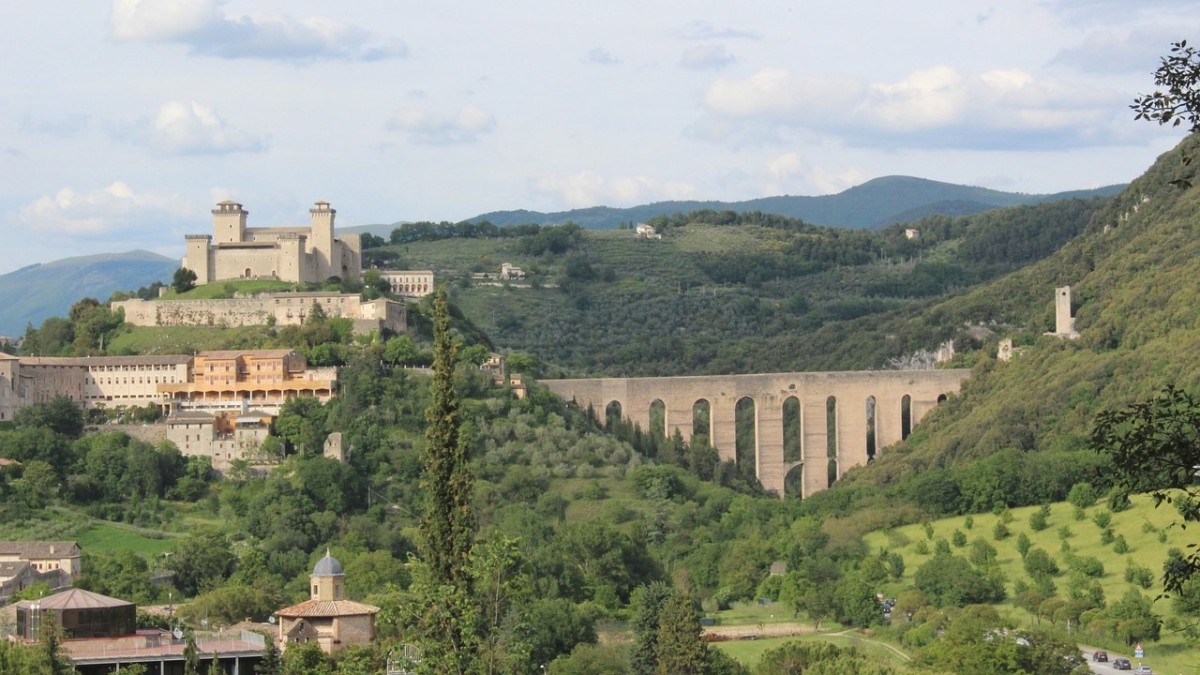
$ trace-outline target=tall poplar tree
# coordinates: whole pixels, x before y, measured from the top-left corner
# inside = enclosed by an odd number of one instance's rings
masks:
[[[426,445],[423,457],[424,472],[421,484],[426,497],[426,510],[420,525],[419,554],[428,578],[423,580],[425,608],[420,621],[424,639],[423,672],[464,673],[474,671],[478,656],[477,611],[473,604],[470,562],[476,528],[471,506],[474,480],[468,465],[468,449],[465,439],[460,436],[461,418],[453,377],[459,346],[450,333],[449,314],[445,294],[435,294],[433,323],[435,335],[432,391],[432,402],[426,411]]]

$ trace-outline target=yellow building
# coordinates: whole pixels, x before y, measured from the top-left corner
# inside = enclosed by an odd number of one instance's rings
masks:
[[[337,367],[309,368],[303,355],[293,350],[275,349],[271,350],[225,350],[201,352],[194,356],[189,380],[184,383],[161,385],[161,391],[167,394],[170,401],[184,408],[201,409],[212,411],[240,409],[244,402],[259,408],[276,409],[288,398],[305,395],[315,397],[323,402],[328,401],[336,393]]]

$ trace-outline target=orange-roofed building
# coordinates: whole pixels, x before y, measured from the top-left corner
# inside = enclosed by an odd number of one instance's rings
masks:
[[[344,578],[341,564],[328,553],[315,565],[311,577],[311,596],[309,600],[277,611],[280,649],[285,652],[289,645],[316,642],[325,653],[332,654],[348,646],[369,644],[375,639],[375,616],[380,611],[379,607],[349,600],[345,597]]]

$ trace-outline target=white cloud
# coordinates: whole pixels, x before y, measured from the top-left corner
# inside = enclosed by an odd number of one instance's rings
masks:
[[[452,116],[441,115],[427,111],[415,109],[408,109],[397,112],[388,123],[389,128],[406,133],[411,143],[430,145],[444,145],[474,143],[483,135],[492,132],[496,126],[495,118],[490,112],[482,108],[467,104]]]
[[[798,153],[789,152],[773,158],[766,163],[767,182],[761,187],[762,194],[772,195],[779,194],[835,194],[866,181],[871,177],[858,169],[850,168],[834,171],[819,167],[814,167],[800,157]]]
[[[615,65],[621,63],[621,60],[604,49],[600,47],[594,47],[587,52],[583,58],[583,62],[598,65]]]
[[[194,102],[171,101],[163,105],[152,119],[143,118],[124,131],[125,135],[138,144],[144,145],[157,154],[170,156],[177,155],[222,154],[237,152],[258,152],[266,150],[267,144],[265,138],[238,129],[225,122],[213,108]]]
[[[1125,108],[1125,95],[1117,91],[1069,86],[1050,79],[1039,80],[1019,69],[997,69],[976,74],[964,73],[945,65],[917,71],[898,81],[869,83],[847,78],[801,74],[780,68],[765,68],[745,79],[721,78],[710,84],[703,102],[708,115],[690,128],[696,135],[709,138],[752,137],[769,138],[784,133],[811,133],[833,138],[850,145],[896,147],[1024,148],[1071,147],[1113,142],[1119,137],[1114,121]]]
[[[198,215],[187,201],[171,195],[158,195],[150,193],[138,193],[125,183],[117,181],[104,188],[82,193],[65,186],[53,195],[46,195],[21,208],[16,217],[17,222],[33,233],[60,234],[91,238],[102,238],[107,235],[144,228],[149,231],[164,231],[164,225],[181,224]]]
[[[226,0],[114,0],[111,8],[110,25],[112,36],[119,41],[161,41],[166,42],[184,39],[220,23],[223,18],[219,8]]]
[[[139,41],[185,44],[193,53],[226,58],[252,58],[309,61],[320,59],[366,61],[407,56],[407,48],[401,40],[378,38],[369,31],[326,17],[295,18],[287,15],[253,16],[235,16],[224,13],[221,8],[229,0],[113,0],[110,22],[111,35],[118,41]]]
[[[704,104],[709,111],[728,118],[750,118],[761,117],[787,119],[800,114],[835,118],[843,114],[846,107],[853,104],[862,97],[863,86],[854,80],[829,76],[802,75],[780,68],[765,68],[745,79],[721,78],[710,85],[705,95]]]
[[[804,177],[806,182],[814,188],[816,194],[836,194],[842,192],[851,187],[862,184],[872,177],[858,169],[850,168],[839,171],[833,171],[821,168],[813,168],[806,172]]]
[[[655,201],[693,199],[696,193],[695,187],[685,182],[673,181],[663,181],[643,176],[630,176],[604,177],[588,169],[565,177],[546,176],[538,180],[535,187],[536,192],[554,197],[569,208],[580,208],[601,205],[620,207]]]
[[[690,47],[684,50],[679,63],[680,67],[695,70],[721,69],[733,64],[737,59],[722,46],[714,44],[705,44]]]
[[[680,31],[680,37],[691,40],[738,39],[745,39],[756,40],[761,37],[759,33],[752,31],[729,28],[719,28],[706,21],[692,21]]]

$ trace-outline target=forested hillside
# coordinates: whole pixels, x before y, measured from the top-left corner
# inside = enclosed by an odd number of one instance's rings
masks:
[[[703,211],[651,219],[664,237],[660,240],[635,239],[631,231],[592,232],[575,226],[504,228],[480,225],[416,223],[396,229],[390,245],[367,251],[373,258],[416,269],[432,267],[451,287],[452,300],[501,348],[529,352],[542,360],[542,375],[668,375],[880,368],[956,338],[960,352],[979,345],[977,324],[990,328],[998,321],[1037,332],[1050,328],[1052,285],[1025,294],[961,307],[942,302],[1049,255],[1084,230],[1103,199],[1015,207],[966,217],[936,216],[875,232],[817,227],[798,220],[768,214]],[[471,273],[497,270],[503,261],[521,265],[530,275],[525,282],[504,283],[472,281]]]
[[[1074,290],[1079,340],[1068,341],[1030,333],[1023,336],[1024,350],[1009,363],[997,362],[990,347],[975,366],[975,373],[961,395],[936,411],[909,440],[848,479],[852,484],[893,485],[898,493],[941,513],[992,508],[998,502],[1025,502],[1061,498],[1058,494],[1024,495],[1041,482],[1034,477],[1054,472],[1047,466],[1090,465],[1096,460],[1087,440],[1097,413],[1144,399],[1169,384],[1192,390],[1200,380],[1200,241],[1200,192],[1170,183],[1191,173],[1179,151],[1197,147],[1195,137],[1163,157],[1128,189],[1096,212],[1085,232],[1054,255],[956,299],[930,308],[930,315],[951,315],[990,308],[999,316],[1011,316],[1043,295],[1043,289],[1070,283]],[[991,496],[969,495],[967,474],[977,474],[975,484],[992,483]],[[1099,486],[1107,481],[1104,471],[1092,476]]]

